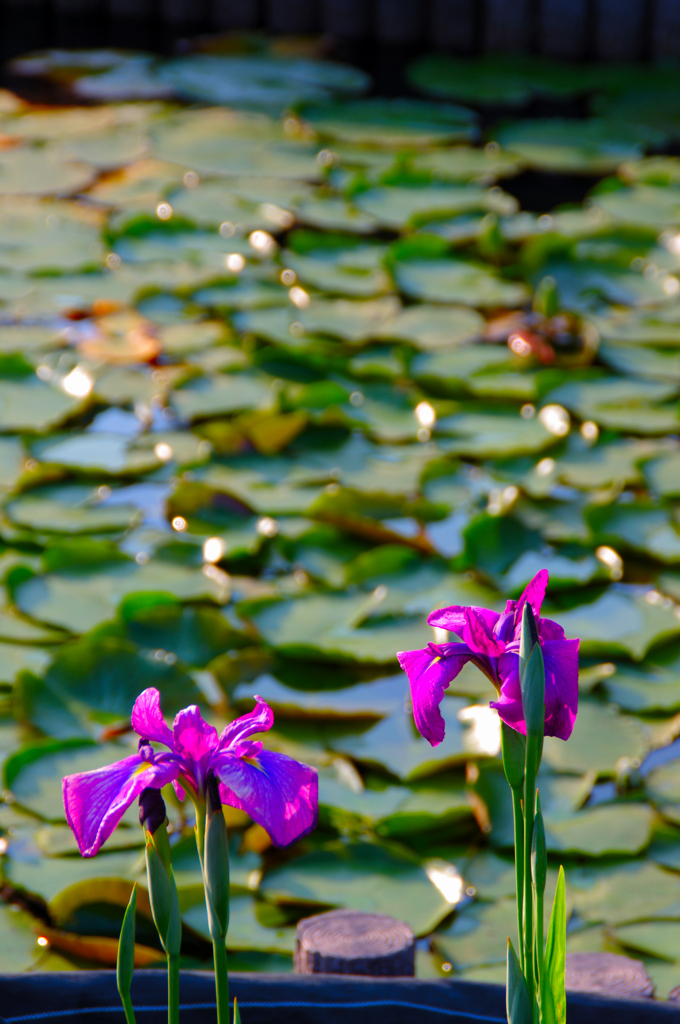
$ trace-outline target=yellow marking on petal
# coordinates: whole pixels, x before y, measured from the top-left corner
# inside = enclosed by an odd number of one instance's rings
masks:
[[[144,772],[148,769],[154,766],[150,763],[146,762],[136,768],[133,774],[138,775]]]

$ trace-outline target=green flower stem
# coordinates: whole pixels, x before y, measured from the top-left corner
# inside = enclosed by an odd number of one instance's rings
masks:
[[[180,986],[179,965],[179,955],[168,956],[167,968],[168,988],[168,1024],[179,1024],[179,990]]]
[[[535,808],[536,775],[540,752],[540,744],[536,736],[528,735],[527,739],[524,795],[524,844],[523,861],[524,923],[524,970],[532,1006],[535,1000],[534,961],[533,885],[531,874],[531,856]]]
[[[516,891],[517,924],[518,930],[518,948],[520,952],[520,965],[524,974],[524,925],[523,902],[524,880],[524,820],[521,789],[512,788],[512,795],[514,832]]]
[[[201,868],[203,873],[204,863],[204,851],[205,839],[206,817],[206,806],[204,801],[196,800],[194,804],[196,812],[195,833],[197,846]]]
[[[229,989],[226,948],[224,939],[213,939],[213,947],[218,1024],[229,1024]]]
[[[207,876],[205,851],[208,808],[205,801],[196,801],[196,819],[195,832],[202,872],[206,903],[212,937],[218,1024],[230,1024],[229,1003],[229,990],[226,945],[226,924],[224,930],[216,928],[216,914],[210,903],[210,882]],[[217,813],[222,814],[221,808]]]
[[[127,995],[121,995],[121,1001],[124,1011],[127,1024],[136,1024],[136,1022],[133,1005],[129,994]]]

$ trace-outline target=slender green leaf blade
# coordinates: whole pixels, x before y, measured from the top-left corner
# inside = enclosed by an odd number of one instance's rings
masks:
[[[132,888],[130,899],[122,923],[119,941],[117,960],[117,987],[126,1016],[127,1024],[135,1024],[135,1018],[130,996],[134,967],[135,941],[136,884]]]
[[[564,868],[560,867],[549,927],[546,945],[544,976],[546,980],[546,987],[550,988],[555,1015],[555,1024],[566,1024],[565,960],[566,954],[566,922],[565,883]]]

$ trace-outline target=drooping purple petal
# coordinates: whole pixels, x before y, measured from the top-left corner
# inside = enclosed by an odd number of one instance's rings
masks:
[[[523,735],[526,735],[526,725],[524,717],[519,676],[519,657],[517,651],[506,651],[499,659],[498,663],[501,682],[501,688],[498,700],[490,702],[490,706],[496,709],[502,721]]]
[[[545,667],[546,691],[546,713],[545,734],[567,740],[572,733],[578,709],[578,661],[579,639],[570,640],[549,640],[542,643],[542,650]]]
[[[268,731],[274,723],[274,715],[272,710],[263,699],[255,694],[256,706],[252,711],[240,717],[227,725],[219,737],[219,750],[225,750],[230,746],[241,741],[254,734]]]
[[[67,776],[63,780],[63,795],[66,819],[74,834],[81,854],[85,857],[94,856],[119,823],[126,810],[146,787],[161,788],[178,777],[179,765],[169,758],[158,764],[150,764],[136,753],[115,764],[96,770]]]
[[[414,719],[418,732],[434,746],[442,742],[445,734],[445,723],[439,708],[444,695],[444,691],[468,661],[474,660],[475,656],[465,643],[449,643],[439,648],[432,644],[432,648],[398,653],[397,657],[402,668],[408,677],[410,686]],[[440,652],[443,648],[446,652],[444,656]]]
[[[133,707],[131,718],[131,723],[134,730],[140,737],[147,740],[164,744],[172,749],[173,743],[173,734],[163,718],[160,705],[160,692],[155,688],[148,688],[138,696]]]
[[[544,734],[567,740],[573,730],[578,708],[578,655],[579,639],[571,640],[548,640],[541,644],[545,670],[545,719]],[[501,691],[499,699],[491,704],[498,712],[502,721],[526,736],[526,725],[523,712],[519,674],[519,658],[516,652],[508,651],[499,660],[499,670],[501,678]]]
[[[220,781],[220,797],[222,802],[244,811],[267,831],[276,846],[286,846],[313,830],[316,825],[318,814],[318,776],[314,769],[279,753],[262,750],[254,757],[242,757],[229,751],[220,752],[213,760],[212,769]]]
[[[218,746],[219,741],[216,729],[205,721],[196,705],[191,705],[178,713],[175,718],[173,726],[173,746],[178,753],[198,762],[207,758]]]
[[[561,640],[565,638],[564,629],[557,623],[549,619],[538,619],[538,629],[541,640]]]
[[[528,584],[516,604],[515,613],[515,623],[517,627],[521,626],[522,615],[525,603],[529,603],[536,619],[539,618],[541,608],[549,580],[549,574],[547,569],[541,569]]]
[[[450,607],[433,611],[428,617],[427,621],[429,625],[449,631],[454,633],[462,638],[464,627],[465,629],[465,613],[466,609],[462,606],[450,606]]]
[[[500,618],[499,614],[494,611],[473,606],[465,609],[465,625],[463,633],[463,638],[465,642],[473,652],[491,657],[498,657],[503,651],[506,643],[494,634],[494,630]]]

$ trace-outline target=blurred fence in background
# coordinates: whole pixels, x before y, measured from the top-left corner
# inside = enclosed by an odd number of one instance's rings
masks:
[[[680,57],[680,0],[0,0],[0,26],[5,35],[4,51],[21,45],[8,38],[34,36],[40,27],[45,45],[79,45],[77,37],[107,41],[123,46],[127,37],[121,26],[128,26],[130,45],[138,45],[134,26],[145,23],[147,32],[168,38],[187,30],[209,32],[237,29],[262,29],[275,33],[329,33],[341,41],[413,48],[433,47],[460,53],[527,50],[562,57],[606,59],[638,59]]]

